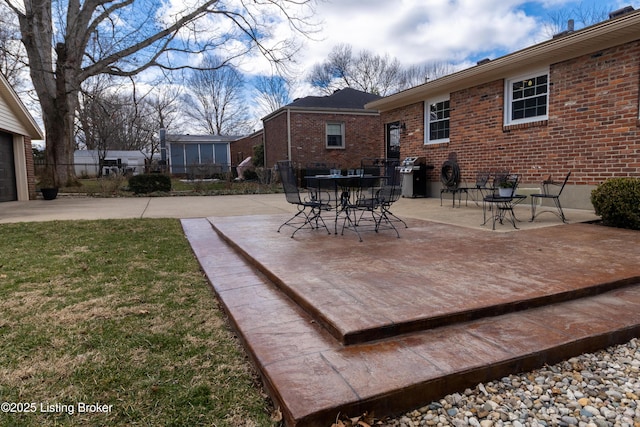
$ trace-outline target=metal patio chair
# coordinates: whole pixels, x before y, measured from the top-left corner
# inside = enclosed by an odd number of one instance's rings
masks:
[[[524,196],[516,196],[516,192],[520,177],[518,174],[509,174],[500,181],[495,183],[498,186],[493,193],[484,197],[483,202],[484,203],[483,210],[484,219],[483,226],[488,221],[486,214],[489,210],[491,213],[492,225],[492,229],[495,230],[495,225],[497,221],[502,225],[505,219],[511,222],[516,229],[518,228],[516,224],[517,220],[514,213],[513,208],[516,203],[521,201]],[[505,194],[501,195],[498,190],[500,186],[505,187],[504,183],[508,184],[509,191]]]
[[[359,230],[367,226],[377,232],[384,229],[393,229],[399,239],[400,235],[394,223],[402,223],[407,229],[407,224],[390,211],[390,207],[401,197],[402,189],[402,180],[404,176],[399,169],[399,161],[382,159],[374,165],[362,166],[367,173],[359,181],[359,188],[356,193],[357,194],[348,207],[348,214],[343,225],[343,231],[347,224],[356,232],[362,241]]]
[[[359,230],[368,225],[370,229],[375,229],[377,222],[376,214],[378,205],[377,196],[379,175],[371,174],[367,174],[367,176],[359,176],[347,177],[340,182],[340,209],[344,216],[341,233],[343,235],[345,229],[353,231],[357,234],[360,242],[363,241]]]
[[[530,221],[533,222],[536,216],[542,213],[547,212],[553,213],[561,219],[563,223],[566,223],[566,219],[559,199],[565,186],[571,175],[571,171],[569,171],[562,182],[555,182],[550,177],[544,181],[542,187],[544,191],[540,194],[531,194],[531,206],[532,216]],[[543,210],[536,213],[536,205],[539,199],[549,199],[553,201],[556,210]]]
[[[324,206],[325,210],[329,210],[335,208],[337,202],[334,196],[335,194],[335,186],[333,182],[329,181],[314,179],[313,177],[320,175],[329,175],[331,171],[337,168],[337,164],[330,164],[319,162],[313,162],[306,165],[304,170],[305,174],[302,185],[307,189],[310,194],[311,199],[316,200],[321,200],[323,205],[330,205],[328,206]]]
[[[469,192],[472,192],[472,199],[478,207],[479,205],[478,201],[483,199],[487,192],[491,190],[488,186],[489,180],[491,175],[490,171],[477,171],[474,185],[467,185],[457,188],[461,191],[465,192],[467,195],[467,199],[464,205],[467,205]]]
[[[400,173],[399,167],[387,168],[388,177],[385,185],[381,187],[377,194],[378,206],[379,211],[378,222],[376,226],[376,231],[378,231],[383,224],[387,225],[395,231],[399,239],[400,235],[394,224],[394,223],[402,223],[406,229],[408,227],[406,222],[391,212],[390,207],[401,197],[402,189],[402,182],[405,174]]]
[[[297,231],[308,226],[312,229],[319,229],[321,226],[325,228],[328,234],[331,234],[325,223],[321,215],[322,210],[329,210],[330,206],[311,196],[302,200],[297,183],[297,179],[292,165],[290,161],[277,161],[278,170],[285,194],[287,202],[296,206],[298,211],[295,215],[285,222],[277,229],[278,233],[285,226],[290,226],[296,228],[291,235],[292,239]]]

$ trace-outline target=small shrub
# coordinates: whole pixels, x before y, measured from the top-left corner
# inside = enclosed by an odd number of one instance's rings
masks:
[[[155,192],[167,192],[171,191],[171,180],[169,176],[161,174],[141,174],[131,177],[129,180],[129,188],[136,194],[143,194]]]
[[[257,167],[255,170],[257,177],[259,183],[263,184],[267,184],[271,183],[272,179],[272,170],[268,168],[261,167]]]
[[[110,175],[99,178],[98,181],[99,186],[101,195],[104,197],[115,195],[117,195],[121,188],[125,183],[125,177],[121,175],[117,174],[110,174]]]
[[[252,161],[253,166],[257,167],[261,167],[264,166],[264,144],[257,144],[252,147],[253,152]]]
[[[595,209],[596,214],[601,216],[604,224],[621,228],[640,230],[640,178],[614,178],[606,181],[593,190],[591,194],[591,201]]]
[[[243,176],[245,180],[250,181],[256,181],[258,180],[258,176],[257,171],[249,169],[251,170],[247,170],[243,171]]]

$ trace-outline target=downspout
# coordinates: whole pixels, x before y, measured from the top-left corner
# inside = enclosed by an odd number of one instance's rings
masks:
[[[292,156],[291,137],[291,122],[290,109],[287,109],[287,156],[290,161],[292,161]]]
[[[161,162],[166,165],[167,156],[166,141],[166,129],[164,128],[160,128],[159,131],[160,148],[160,152]]]
[[[262,121],[262,142],[264,155],[263,156],[263,167],[268,168],[269,162],[267,151],[266,140],[267,142],[265,121],[263,119]]]

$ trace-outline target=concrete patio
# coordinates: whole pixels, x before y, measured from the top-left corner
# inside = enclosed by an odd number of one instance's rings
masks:
[[[362,244],[353,232],[340,236],[302,229],[292,240],[289,229],[277,234],[276,229],[296,211],[280,193],[264,195],[114,198],[61,197],[52,201],[6,202],[0,204],[0,223],[11,222],[116,218],[181,218],[186,236],[276,404],[290,426],[329,426],[340,413],[354,416],[373,411],[379,417],[418,407],[453,391],[622,342],[640,334],[640,233],[586,223],[597,219],[593,212],[564,209],[570,224],[562,224],[555,215],[546,214],[529,223],[529,206],[516,207],[519,231],[509,224],[482,227],[483,211],[471,201],[452,208],[451,198],[441,204],[438,198],[400,199],[392,210],[407,221],[409,229],[400,229],[400,240],[392,231],[364,232]]]
[[[593,212],[564,210],[571,223],[563,224],[551,213],[530,224],[528,206],[516,208],[519,231],[509,224],[482,227],[482,210],[470,201],[468,206],[452,207],[451,202],[428,199],[400,199],[393,212],[406,219],[410,228],[400,230],[400,240],[392,231],[364,232],[362,244],[355,234],[329,235],[323,230],[300,230],[292,240],[289,229],[275,230],[296,211],[293,206],[277,206],[282,211],[240,216],[214,216],[181,220],[186,234],[215,291],[289,426],[329,426],[340,413],[355,416],[369,411],[381,416],[400,413],[470,386],[628,340],[640,334],[640,233],[581,222],[595,219]]]

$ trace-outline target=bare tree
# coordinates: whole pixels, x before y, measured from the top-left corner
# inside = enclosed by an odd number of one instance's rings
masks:
[[[341,44],[334,47],[330,53],[328,58],[325,62],[314,65],[308,79],[311,85],[319,89],[324,93],[329,95],[335,92],[335,90],[352,86],[351,65],[353,61],[352,49],[351,45]]]
[[[90,77],[102,74],[125,76],[135,75],[151,67],[174,69],[189,67],[188,62],[183,60],[184,56],[211,51],[226,52],[225,62],[257,49],[273,63],[282,64],[290,60],[298,47],[289,40],[271,38],[270,30],[277,19],[287,21],[294,32],[305,33],[308,21],[303,9],[311,6],[315,0],[262,0],[258,2],[223,2],[216,0],[198,0],[180,9],[174,4],[149,0],[104,0],[59,2],[51,0],[2,0],[18,17],[22,39],[28,57],[31,76],[43,113],[47,149],[48,175],[55,185],[76,181],[73,163],[73,125],[82,83]]]
[[[139,94],[135,83],[123,84],[117,84],[113,78],[106,76],[92,78],[85,82],[81,94],[78,115],[79,130],[77,140],[89,149],[97,150],[100,172],[108,150],[133,150],[142,152],[148,161],[152,160],[154,154],[159,152],[159,139],[157,135],[159,123],[170,124],[175,114],[178,99],[174,98],[156,96],[151,92]]]
[[[28,85],[26,81],[28,74],[26,63],[26,54],[20,40],[20,31],[18,21],[6,4],[0,2],[0,71],[15,90],[19,93],[24,90]]]
[[[402,75],[402,67],[398,60],[387,55],[381,56],[366,50],[353,54],[351,45],[341,44],[333,49],[325,62],[317,64],[313,67],[308,79],[311,84],[326,94],[332,94],[335,90],[347,87],[384,96],[397,91]]]
[[[78,125],[76,141],[78,146],[76,148],[84,147],[98,152],[98,170],[100,175],[106,154],[109,149],[115,149],[116,133],[116,127],[120,125],[115,116],[122,103],[119,100],[111,78],[104,76],[99,76],[86,80],[84,89],[80,94],[80,100],[77,113]]]
[[[187,106],[186,114],[194,120],[194,125],[203,132],[214,135],[231,134],[235,135],[247,133],[249,125],[248,114],[243,96],[244,82],[242,74],[235,68],[229,64],[225,64],[219,57],[211,56],[204,59],[203,70],[193,70],[188,80],[188,93],[183,97]]]
[[[275,111],[291,102],[290,89],[291,85],[289,81],[283,77],[275,75],[270,76],[259,76],[256,80],[254,86],[256,94],[255,99],[258,105],[258,112],[263,116]]]
[[[150,93],[148,100],[157,129],[167,129],[172,133],[176,134],[181,132],[181,125],[179,121],[180,105],[181,89],[173,87],[160,87]]]
[[[121,100],[129,103],[122,106],[118,111],[122,125],[120,129],[120,147],[125,150],[137,150],[143,152],[153,143],[156,134],[158,130],[149,96],[151,92],[140,93],[135,83],[129,86],[133,89],[130,93],[125,93]]]
[[[434,61],[423,64],[410,66],[402,70],[398,83],[398,90],[402,90],[417,86],[446,75],[453,73],[455,70],[452,64],[439,61]]]
[[[149,144],[144,151],[147,161],[147,165],[151,165],[154,155],[161,152],[161,144],[159,132],[160,129],[168,130],[172,133],[177,134],[182,132],[181,124],[179,119],[180,115],[180,107],[181,103],[180,98],[181,94],[181,90],[173,87],[161,87],[151,93],[147,101],[149,105],[151,124],[155,127],[154,136],[149,142]]]
[[[554,13],[549,14],[549,18],[544,27],[544,32],[549,38],[569,30],[569,21],[571,20],[575,30],[603,21],[608,18],[608,14],[610,11],[607,6],[586,3],[580,2],[576,7],[561,9]]]

